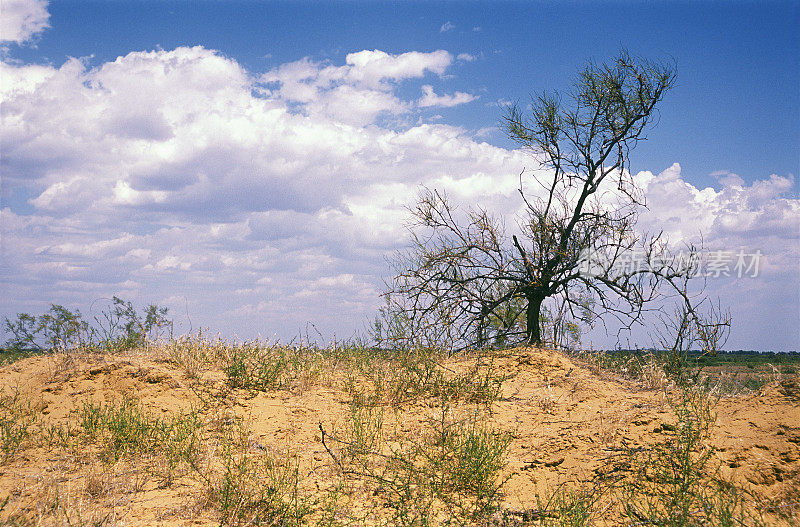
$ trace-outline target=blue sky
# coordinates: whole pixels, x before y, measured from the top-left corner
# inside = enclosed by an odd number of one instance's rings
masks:
[[[800,106],[797,102],[800,83],[800,9],[797,2],[417,2],[187,2],[57,1],[50,4],[52,30],[45,32],[35,47],[16,48],[12,55],[23,60],[59,64],[69,57],[91,57],[92,65],[112,60],[131,51],[201,45],[230,56],[254,73],[306,56],[338,62],[349,52],[376,48],[391,53],[444,49],[481,58],[458,71],[448,85],[480,94],[484,100],[524,101],[532,91],[566,88],[573,74],[588,57],[603,60],[622,46],[644,57],[676,60],[680,81],[663,105],[656,139],[638,149],[636,159],[644,165],[666,167],[677,159],[697,184],[715,184],[711,172],[726,170],[738,172],[746,181],[772,173],[796,173],[800,159]],[[497,108],[475,105],[448,111],[448,122],[474,128],[494,125],[499,117]],[[492,141],[504,144],[499,133]],[[440,31],[449,22],[453,29]]]
[[[513,178],[532,162],[497,130],[505,101],[526,101],[532,91],[568,88],[571,77],[587,59],[605,60],[623,46],[636,55],[677,63],[678,83],[661,106],[658,125],[634,152],[630,169],[650,185],[650,226],[665,228],[677,239],[701,235],[715,250],[762,250],[768,263],[759,278],[710,280],[710,291],[733,306],[735,327],[729,348],[798,349],[800,317],[798,167],[800,163],[800,8],[798,2],[540,2],[111,2],[3,0],[3,104],[2,169],[4,303],[1,315],[40,310],[53,301],[87,310],[93,300],[119,294],[140,302],[163,302],[184,315],[184,328],[202,325],[229,335],[290,337],[313,323],[326,335],[350,336],[379,306],[380,282],[389,273],[384,259],[404,244],[403,210],[420,184],[451,188],[466,203],[478,202],[514,217]]]

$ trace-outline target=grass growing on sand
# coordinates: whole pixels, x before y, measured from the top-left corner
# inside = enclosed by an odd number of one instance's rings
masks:
[[[798,503],[788,493],[779,508],[766,504],[739,483],[721,461],[711,438],[716,425],[715,402],[731,395],[696,377],[677,382],[662,373],[657,362],[582,362],[551,352],[524,349],[453,354],[433,349],[385,351],[358,345],[294,346],[226,342],[196,335],[114,352],[78,348],[27,358],[2,368],[0,399],[0,523],[11,525],[139,525],[168,520],[178,525],[195,521],[203,525],[604,525],[758,525],[768,521],[789,524],[797,519]],[[540,460],[535,448],[561,439],[527,427],[526,410],[543,424],[593,403],[585,397],[605,382],[639,395],[641,413],[662,413],[641,421],[653,429],[636,442],[623,432],[591,424],[583,434],[596,455],[589,475],[580,471],[544,490],[540,483],[549,474],[568,474],[564,460],[575,444],[549,448],[555,458]],[[793,466],[794,431],[787,429],[786,462]],[[794,381],[786,375],[777,380],[779,392]],[[635,380],[606,380],[621,375]]]

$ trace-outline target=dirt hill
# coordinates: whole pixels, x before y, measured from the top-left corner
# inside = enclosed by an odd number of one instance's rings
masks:
[[[186,341],[113,354],[74,352],[28,358],[0,368],[0,523],[11,525],[263,525],[436,524],[457,518],[460,523],[511,525],[557,522],[578,526],[583,516],[598,524],[633,524],[652,513],[668,514],[675,482],[657,473],[665,462],[671,472],[691,471],[689,494],[709,492],[709,498],[687,496],[690,503],[709,503],[722,497],[749,523],[789,524],[800,515],[800,405],[797,376],[777,378],[759,391],[732,396],[674,387],[660,371],[635,382],[556,352],[524,349],[450,357],[430,353],[393,357],[342,349],[300,351],[283,348]]]

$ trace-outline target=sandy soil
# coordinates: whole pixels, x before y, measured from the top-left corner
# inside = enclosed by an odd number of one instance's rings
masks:
[[[495,368],[509,377],[502,387],[502,397],[488,408],[474,409],[468,404],[460,405],[457,412],[483,411],[494,428],[511,433],[512,439],[507,460],[503,507],[514,512],[537,508],[537,499],[562,485],[581,487],[609,470],[615,457],[626,448],[646,448],[662,436],[664,426],[674,421],[664,390],[647,389],[552,352],[520,348],[495,359]],[[34,524],[64,523],[52,511],[59,506],[81,521],[120,525],[219,525],[217,513],[204,499],[201,480],[188,474],[167,486],[124,459],[112,465],[100,461],[92,450],[66,452],[47,447],[45,443],[31,441],[17,453],[0,460],[0,503],[9,498],[0,515],[0,523],[25,516]],[[37,427],[71,423],[85,402],[109,402],[132,398],[155,415],[168,415],[202,406],[202,401],[224,392],[225,375],[219,371],[205,371],[198,380],[189,376],[186,370],[150,354],[35,357],[0,368],[0,393],[17,392],[38,411]],[[797,380],[784,380],[783,384],[771,383],[760,392],[742,396],[720,398],[715,407],[716,423],[710,434],[722,475],[752,491],[754,497],[778,507],[796,507],[800,494],[800,404]],[[296,455],[304,492],[311,493],[334,485],[336,467],[321,441],[320,426],[333,435],[343,433],[350,410],[347,394],[332,380],[269,393],[227,392],[203,415],[210,421],[225,416],[240,416],[249,425],[251,446],[279,456]],[[428,401],[417,401],[384,409],[384,427],[397,437],[418,435],[425,421],[441,415],[441,409]],[[355,499],[342,506],[354,514],[369,515]],[[461,363],[455,358],[447,367],[457,370]]]

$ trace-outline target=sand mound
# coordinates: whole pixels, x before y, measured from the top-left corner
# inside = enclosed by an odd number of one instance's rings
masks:
[[[199,468],[160,465],[143,469],[148,452],[111,459],[95,444],[81,443],[81,416],[88,404],[97,407],[133,401],[147,417],[166,419],[195,412],[205,430],[214,430],[230,420],[244,423],[247,449],[294,461],[302,493],[315,494],[333,486],[338,462],[322,442],[321,428],[335,438],[345,436],[352,410],[353,388],[360,382],[340,362],[322,362],[328,370],[306,366],[308,377],[265,391],[230,387],[220,366],[211,364],[197,371],[157,350],[120,355],[64,354],[24,359],[0,369],[6,432],[0,475],[0,520],[24,525],[93,523],[128,525],[218,525],[221,517],[201,470],[218,453],[219,441],[201,445]],[[519,349],[479,360],[503,381],[498,399],[488,405],[468,400],[454,404],[454,413],[485,412],[487,423],[511,437],[506,458],[503,506],[506,511],[536,510],[540,499],[561,486],[579,488],[608,475],[621,452],[644,451],[662,439],[676,421],[667,390],[648,390],[553,352]],[[748,489],[754,498],[788,510],[800,499],[800,406],[797,379],[785,379],[754,394],[720,398],[714,407],[716,419],[709,435],[721,476]],[[381,407],[383,428],[396,437],[420,437],[426,424],[442,416],[443,409],[427,397],[410,397]],[[441,366],[454,376],[475,366],[474,358],[448,358]],[[355,490],[336,514],[370,515],[359,507],[360,495]],[[27,435],[15,443],[12,431],[28,419]],[[164,475],[175,467],[175,475]]]

